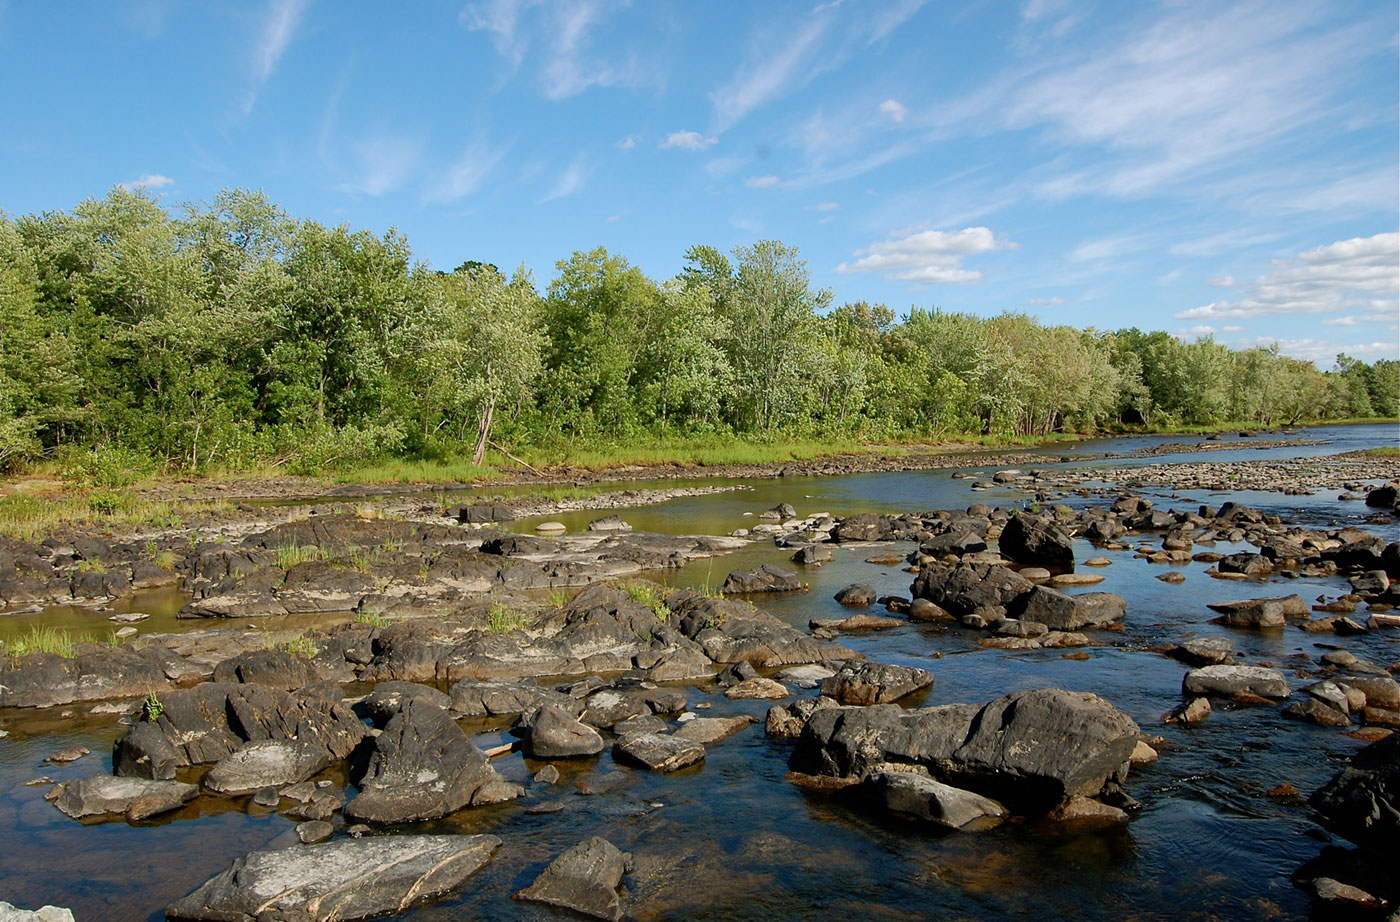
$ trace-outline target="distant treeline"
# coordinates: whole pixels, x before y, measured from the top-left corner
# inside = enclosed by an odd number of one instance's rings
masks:
[[[1187,344],[1164,332],[1080,330],[1009,312],[993,319],[917,307],[901,318],[881,304],[833,304],[830,290],[814,289],[796,248],[766,240],[725,253],[704,245],[687,250],[679,276],[658,282],[604,249],[577,252],[558,264],[558,277],[541,292],[523,267],[508,276],[490,265],[470,261],[447,273],[416,263],[406,238],[294,220],[260,193],[233,189],[172,215],[147,192],[117,189],[71,210],[0,220],[0,468],[89,447],[191,469],[285,463],[294,471],[385,457],[460,458],[485,449],[699,436],[755,439],[1039,434],[1125,425],[1167,427],[1230,421],[1264,424],[1400,414],[1400,370],[1392,359],[1369,365],[1340,355],[1329,373],[1265,347],[1235,352],[1207,338]]]

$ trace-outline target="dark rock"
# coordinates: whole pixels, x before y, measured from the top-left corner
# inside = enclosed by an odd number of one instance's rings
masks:
[[[932,685],[935,677],[926,670],[867,661],[857,664],[846,664],[835,674],[822,682],[821,694],[846,705],[869,705],[890,703]]]
[[[159,780],[173,780],[178,767],[189,764],[188,759],[172,745],[165,735],[155,724],[142,720],[133,725],[128,733],[115,743],[113,755],[113,772],[118,776]]]
[[[936,563],[923,566],[911,587],[911,594],[916,599],[926,599],[946,609],[957,617],[991,606],[1006,607],[1035,588],[1034,584],[1010,569],[999,565],[963,563],[953,567]]]
[[[1034,586],[1030,591],[1014,600],[1007,610],[1016,617],[1041,623],[1054,630],[1074,631],[1084,627],[1105,625],[1122,619],[1126,612],[1126,601],[1120,596],[1110,593],[1088,593],[1072,596],[1047,586]]]
[[[748,715],[716,718],[697,718],[684,722],[672,735],[676,738],[708,746],[718,743],[739,732],[756,722],[756,718]]]
[[[1358,752],[1350,764],[1311,797],[1309,802],[1318,813],[1325,826],[1355,843],[1383,854],[1390,854],[1400,837],[1400,732],[1370,745]]]
[[[791,561],[806,566],[818,565],[831,561],[833,557],[832,551],[824,544],[807,544],[800,547],[790,557]]]
[[[251,793],[267,786],[282,786],[306,780],[328,767],[331,762],[330,754],[323,748],[304,745],[291,740],[259,740],[246,743],[216,763],[204,777],[203,784],[210,791],[231,795]]]
[[[1221,665],[1233,662],[1234,644],[1230,638],[1226,637],[1211,636],[1187,640],[1168,651],[1168,656],[1193,666]]]
[[[867,584],[853,584],[844,588],[834,595],[834,599],[841,605],[851,607],[866,607],[873,603],[878,593],[873,587]]]
[[[751,570],[730,572],[720,590],[724,594],[741,594],[800,591],[803,587],[795,572],[771,565],[764,565]]]
[[[523,723],[524,735],[524,748],[527,755],[537,759],[569,758],[595,755],[602,752],[604,745],[602,738],[596,730],[576,720],[567,712],[553,705],[546,704],[535,709]]]
[[[1273,564],[1265,557],[1261,555],[1241,552],[1223,557],[1217,564],[1218,570],[1222,573],[1236,573],[1255,578],[1263,578],[1273,571]]]
[[[741,661],[727,667],[716,676],[716,683],[722,687],[729,687],[758,676],[757,672],[748,661]]]
[[[1292,704],[1285,708],[1282,713],[1288,717],[1329,727],[1349,727],[1351,722],[1346,713],[1314,697],[1307,697],[1303,701]]]
[[[1032,514],[1018,511],[1012,515],[998,538],[998,547],[1003,556],[1022,564],[1044,567],[1053,571],[1069,572],[1074,570],[1074,558],[1072,544],[1069,537],[1052,521]]]
[[[1400,482],[1389,482],[1368,492],[1366,496],[1366,505],[1375,508],[1395,510],[1400,510]]]
[[[405,907],[450,891],[486,864],[498,849],[502,840],[490,835],[403,835],[340,839],[325,843],[249,853],[166,910],[166,919],[217,922],[260,922],[273,919],[303,922],[342,922],[402,911]]]
[[[612,514],[590,522],[588,526],[588,532],[628,532],[632,530],[632,526],[623,519],[620,515]]]
[[[983,537],[968,531],[957,531],[934,536],[926,539],[920,543],[920,553],[935,557],[951,554],[959,557],[987,550],[987,544]]]
[[[127,645],[102,647],[94,652],[84,651],[69,659],[53,654],[32,654],[16,662],[7,657],[0,657],[0,707],[50,707],[78,702],[143,696],[149,691],[169,688],[162,658],[152,650],[136,650]]]
[[[505,783],[483,754],[442,709],[424,700],[409,700],[376,739],[359,793],[346,807],[345,814],[348,820],[377,824],[400,823],[442,817],[471,804],[492,803],[518,796],[519,789]]]
[[[377,727],[382,727],[399,712],[407,701],[420,699],[425,700],[445,710],[453,706],[453,698],[437,689],[420,683],[397,681],[389,681],[376,684],[370,693],[358,705]]]
[[[594,837],[569,849],[553,861],[529,887],[514,894],[514,899],[564,908],[590,917],[618,922],[625,917],[618,891],[623,875],[632,868],[632,858],[601,837]]]
[[[265,685],[288,690],[296,689],[316,681],[319,677],[314,667],[303,657],[283,650],[251,650],[219,663],[214,670],[213,678],[215,682]]]
[[[518,714],[543,705],[552,705],[566,711],[572,716],[578,716],[583,704],[567,695],[527,682],[484,681],[466,677],[449,688],[451,709],[455,714],[466,716],[498,716]]]

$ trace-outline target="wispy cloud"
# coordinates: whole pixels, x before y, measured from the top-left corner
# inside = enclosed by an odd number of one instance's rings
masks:
[[[1218,257],[1229,252],[1277,240],[1281,234],[1271,232],[1232,230],[1172,245],[1168,251],[1171,255],[1198,258],[1209,258]]]
[[[629,134],[616,142],[614,146],[622,150],[631,150],[644,140],[642,136],[635,134]]]
[[[506,60],[513,75],[523,64],[535,43],[540,45],[538,77],[546,98],[561,100],[576,96],[595,86],[641,87],[661,81],[660,67],[648,65],[642,51],[614,46],[594,51],[593,32],[607,20],[630,5],[626,0],[488,0],[468,5],[459,14],[459,23],[470,31],[487,31],[497,52]]]
[[[1268,271],[1247,284],[1231,284],[1241,290],[1239,299],[1217,301],[1176,314],[1176,318],[1208,321],[1224,318],[1254,318],[1267,316],[1333,313],[1361,308],[1369,315],[1388,312],[1391,317],[1395,316],[1400,297],[1400,233],[1390,232],[1363,238],[1352,238],[1317,247],[1287,259],[1275,260]]]
[[[486,178],[509,152],[510,144],[492,148],[484,139],[476,139],[470,143],[448,170],[431,185],[424,197],[425,202],[441,204],[455,202],[476,192]]]
[[[250,84],[243,103],[242,112],[245,117],[251,114],[259,94],[275,72],[300,22],[309,0],[271,0],[258,41],[254,49]]]
[[[538,201],[542,204],[572,195],[581,190],[584,186],[589,176],[591,171],[583,159],[579,158],[570,164],[559,177],[551,191]]]
[[[375,134],[353,142],[350,146],[353,177],[339,187],[344,191],[377,197],[400,188],[409,178],[421,160],[424,145],[421,139],[385,134]]]
[[[1029,306],[1064,306],[1067,302],[1065,298],[1057,296],[1047,298],[1041,297],[1027,299],[1026,304]]]
[[[121,188],[131,191],[141,188],[152,189],[157,189],[174,184],[175,180],[167,176],[159,174],[143,174],[137,178],[120,184]]]
[[[1015,248],[1015,244],[997,237],[987,227],[971,227],[958,231],[925,230],[893,235],[888,239],[856,252],[857,260],[851,263],[842,263],[835,268],[838,273],[879,272],[887,278],[924,284],[975,284],[983,278],[980,271],[963,268],[963,261],[968,256]]]
[[[824,201],[808,207],[808,210],[823,212],[837,211],[840,207],[839,203],[827,201]]]
[[[775,99],[796,84],[805,82],[814,75],[815,52],[832,20],[825,16],[811,19],[780,42],[773,36],[767,36],[761,44],[757,42],[744,63],[729,81],[710,95],[715,110],[716,129],[721,132],[727,130],[753,110]]]
[[[1249,340],[1241,340],[1232,344],[1239,348],[1278,345],[1280,352],[1291,357],[1313,362],[1319,367],[1325,369],[1332,367],[1338,354],[1344,353],[1353,358],[1369,361],[1395,357],[1396,344],[1395,340],[1362,342],[1348,344],[1309,338],[1280,338],[1262,336]]]
[[[764,175],[750,177],[745,181],[745,185],[750,188],[768,188],[778,185],[780,181],[776,175]]]
[[[880,113],[896,123],[902,123],[908,115],[908,108],[896,100],[892,99],[885,99],[877,108]]]
[[[676,149],[694,152],[702,150],[717,143],[717,137],[707,137],[698,132],[687,130],[682,130],[671,133],[657,146],[661,149]]]

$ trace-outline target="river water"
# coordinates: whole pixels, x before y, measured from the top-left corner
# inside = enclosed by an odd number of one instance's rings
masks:
[[[1062,837],[1014,824],[977,834],[944,833],[866,812],[839,799],[804,793],[783,780],[792,743],[768,739],[758,725],[710,748],[705,762],[678,774],[658,775],[616,766],[608,755],[559,765],[564,778],[554,787],[529,783],[539,764],[514,753],[495,762],[504,775],[527,786],[527,796],[513,804],[469,810],[412,831],[492,832],[505,840],[497,858],[456,894],[398,916],[406,920],[561,919],[566,915],[509,900],[555,855],[586,837],[600,834],[635,856],[635,870],[625,878],[628,912],[637,919],[909,919],[1270,920],[1307,917],[1308,900],[1288,882],[1291,872],[1333,840],[1314,823],[1303,799],[1265,795],[1285,781],[1306,794],[1321,785],[1363,744],[1337,731],[1285,719],[1280,706],[1219,706],[1205,723],[1189,730],[1161,723],[1161,715],[1180,703],[1183,666],[1149,649],[1190,636],[1228,633],[1246,664],[1276,663],[1296,690],[1308,681],[1291,673],[1335,644],[1383,666],[1400,659],[1397,631],[1342,638],[1298,631],[1245,633],[1210,624],[1206,602],[1296,592],[1308,599],[1345,592],[1343,579],[1276,579],[1267,585],[1213,580],[1197,562],[1180,567],[1187,580],[1174,586],[1154,578],[1167,569],[1118,552],[1095,589],[1119,593],[1129,601],[1124,632],[1095,632],[1087,661],[1065,659],[1062,651],[1005,652],[978,648],[975,635],[955,626],[911,624],[880,633],[844,635],[841,642],[877,660],[926,667],[937,679],[920,704],[984,700],[1017,690],[1051,687],[1096,692],[1170,742],[1157,764],[1133,773],[1127,791],[1144,805],[1127,827]],[[202,796],[183,810],[140,825],[74,823],[41,798],[48,785],[25,785],[42,774],[57,781],[110,770],[110,745],[123,731],[112,716],[88,716],[81,705],[70,720],[51,712],[0,712],[0,812],[0,898],[30,908],[47,902],[74,908],[78,920],[160,920],[164,907],[249,850],[287,842],[295,821],[235,799]],[[621,511],[638,530],[719,534],[755,524],[758,512],[785,501],[801,514],[906,511],[1021,503],[1028,497],[1010,488],[974,494],[945,470],[751,481],[749,491],[677,499],[662,505]],[[869,582],[883,593],[908,595],[911,574],[865,562],[867,557],[907,546],[836,547],[834,562],[802,574],[811,591],[759,603],[795,625],[844,614],[830,596],[849,582]],[[1156,457],[1145,461],[1223,461],[1327,454],[1397,442],[1394,426],[1307,429],[1330,445],[1259,450],[1243,439],[1238,450]],[[1368,510],[1330,495],[1288,497],[1271,493],[1234,493],[1229,497],[1308,525],[1361,524]],[[788,553],[761,541],[736,554],[664,574],[675,585],[717,585],[731,569],[785,561]],[[692,704],[707,703],[706,716],[746,713],[762,719],[768,702],[733,702],[703,687],[689,689]],[[1081,445],[1063,454],[1121,453],[1176,439],[1119,439]],[[1148,493],[1163,508],[1223,503],[1224,495]],[[94,753],[66,767],[44,764],[44,756],[77,743]],[[483,746],[503,738],[503,724],[469,726]],[[553,815],[528,815],[527,805],[558,800],[564,807]],[[580,529],[598,512],[549,517]],[[1391,540],[1400,539],[1400,523],[1365,526]],[[1077,541],[1079,560],[1100,552]],[[53,617],[94,618],[71,610]]]

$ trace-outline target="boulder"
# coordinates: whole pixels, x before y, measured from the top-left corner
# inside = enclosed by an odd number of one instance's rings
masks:
[[[559,907],[590,917],[618,922],[625,917],[618,891],[623,875],[632,868],[631,856],[620,851],[608,841],[600,837],[593,837],[569,849],[548,865],[529,887],[514,894],[513,899]]]
[[[851,584],[836,593],[834,599],[841,605],[851,607],[865,607],[871,605],[875,600],[878,594],[874,587],[867,584]]]
[[[835,674],[822,682],[821,694],[845,705],[873,705],[893,702],[933,684],[935,676],[922,669],[866,661],[855,664],[846,664]]]
[[[269,786],[279,787],[307,780],[329,766],[331,762],[328,752],[290,740],[260,740],[246,743],[216,763],[203,779],[204,787],[216,793],[234,795],[250,793]]]
[[[486,864],[500,847],[501,839],[488,835],[404,835],[340,839],[318,844],[252,852],[234,861],[231,866],[167,908],[166,919],[217,922],[260,922],[274,919],[304,922],[346,922],[395,912],[452,890]]]
[[[798,548],[790,557],[791,561],[800,565],[811,566],[819,565],[833,560],[833,552],[824,544],[808,544]]]
[[[512,715],[547,704],[557,707],[576,717],[582,710],[582,703],[571,697],[529,682],[487,681],[471,678],[464,678],[450,687],[448,694],[451,712],[456,715],[474,717]]]
[[[319,677],[311,662],[302,656],[281,650],[249,650],[221,662],[214,667],[213,678],[214,682],[264,685],[287,690],[293,690],[317,681]]]
[[[756,722],[756,718],[748,715],[740,715],[731,717],[709,718],[698,718],[684,722],[672,735],[676,738],[708,746],[719,742],[741,731]]]
[[[628,532],[632,530],[632,526],[619,515],[613,514],[591,521],[588,526],[588,532]]]
[[[893,705],[821,708],[811,712],[788,764],[797,773],[859,779],[897,763],[921,767],[937,780],[990,797],[1016,811],[1031,814],[1045,813],[1073,795],[1095,796],[1109,780],[1121,777],[1139,738],[1138,726],[1127,716],[1096,695],[1049,689],[1012,694],[983,704],[958,704],[909,710]]]
[[[724,693],[726,697],[732,700],[770,700],[788,697],[791,693],[782,683],[775,680],[759,676],[755,676],[738,683],[727,688]]]
[[[0,901],[0,922],[75,922],[75,918],[71,910],[50,905],[46,905],[36,910],[26,910],[20,909],[5,901]]]
[[[1054,588],[1037,585],[1010,605],[1007,610],[1020,619],[1039,622],[1054,630],[1074,631],[1084,627],[1102,626],[1122,619],[1126,613],[1126,602],[1122,597],[1112,593],[1098,592],[1071,596]]]
[[[1234,573],[1261,580],[1273,571],[1273,564],[1269,559],[1259,554],[1241,552],[1225,556],[1217,562],[1217,567],[1220,573]]]
[[[1228,637],[1209,636],[1189,639],[1168,651],[1168,656],[1193,666],[1203,666],[1227,664],[1233,662],[1234,642]]]
[[[376,739],[358,794],[344,809],[349,821],[377,824],[401,823],[442,817],[471,804],[491,803],[511,799],[521,791],[505,782],[484,755],[442,709],[425,700],[409,700]]]
[[[1184,696],[1212,696],[1234,698],[1261,698],[1284,699],[1290,694],[1285,676],[1279,670],[1262,667],[1232,665],[1212,665],[1193,670],[1184,677],[1182,686]]]
[[[751,570],[730,572],[720,590],[724,595],[800,591],[803,587],[796,572],[771,565],[764,565]]]
[[[633,733],[620,738],[613,747],[613,756],[620,762],[636,765],[653,771],[673,772],[705,759],[705,747],[696,742],[659,733]]]
[[[595,729],[580,722],[567,712],[553,705],[546,704],[535,709],[522,724],[525,753],[532,758],[541,759],[569,758],[595,755],[603,751],[604,745],[601,735]]]
[[[980,795],[944,784],[917,772],[877,772],[862,781],[860,791],[865,798],[891,812],[914,817],[951,829],[988,828],[1000,822],[1008,813],[1001,804]]]
[[[1012,515],[998,538],[998,546],[1002,555],[1021,564],[1044,567],[1053,571],[1072,571],[1074,567],[1074,555],[1070,538],[1053,521],[1028,513],[1018,511]]]
[[[1034,584],[1009,568],[994,564],[965,562],[953,567],[938,563],[923,565],[911,587],[913,599],[926,599],[946,609],[954,615],[962,616],[990,606],[1007,607],[1035,588]]]
[[[1278,600],[1260,599],[1258,600],[1246,600],[1233,604],[1218,603],[1210,606],[1213,610],[1222,611],[1217,621],[1228,626],[1250,628],[1274,628],[1283,627],[1286,623],[1285,609]]]
[[[383,727],[403,706],[408,700],[423,699],[445,710],[450,709],[454,700],[448,695],[433,687],[419,683],[400,681],[388,681],[376,684],[369,694],[361,701],[359,706],[377,727]]]
[[[174,779],[177,768],[189,764],[183,753],[178,751],[155,724],[142,720],[134,724],[129,732],[114,744],[113,759],[113,773],[118,776],[168,781]]]
[[[48,795],[58,809],[72,818],[125,816],[128,820],[135,821],[176,809],[196,797],[199,790],[193,785],[174,781],[160,781],[99,775],[60,783]]]
[[[1365,848],[1374,850],[1379,854],[1390,855],[1400,837],[1400,732],[1361,749],[1348,765],[1308,800],[1326,827]]]

